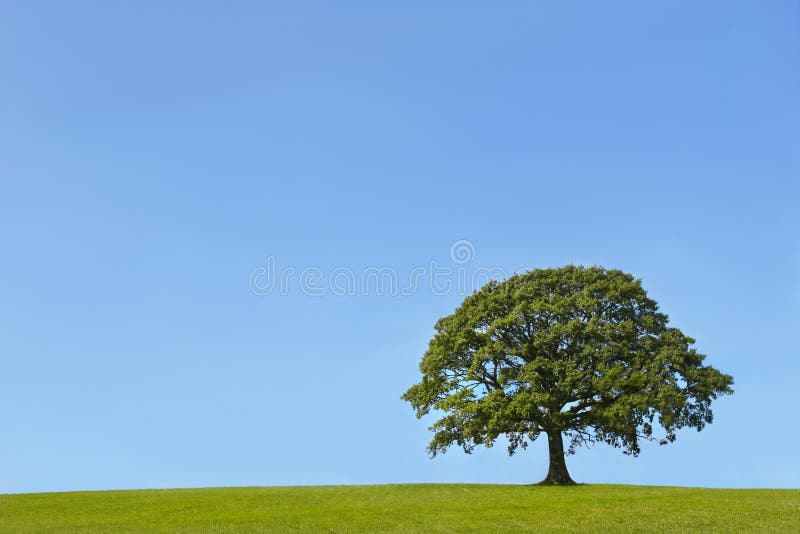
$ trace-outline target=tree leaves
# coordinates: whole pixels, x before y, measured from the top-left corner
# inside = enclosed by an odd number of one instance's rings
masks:
[[[639,454],[639,439],[651,439],[659,426],[663,432],[661,443],[674,442],[676,430],[689,426],[700,430],[714,419],[709,404],[720,395],[732,393],[732,377],[702,363],[706,357],[691,347],[695,341],[669,325],[668,320],[634,277],[618,270],[570,266],[537,270],[515,276],[503,282],[493,281],[466,299],[456,311],[436,322],[436,333],[420,363],[422,380],[403,395],[421,418],[433,411],[442,416],[430,427],[435,434],[428,448],[433,456],[456,444],[469,453],[476,445],[491,446],[501,434],[508,438],[510,455],[542,433],[564,432],[571,440],[569,449],[599,441],[623,448],[627,454]]]

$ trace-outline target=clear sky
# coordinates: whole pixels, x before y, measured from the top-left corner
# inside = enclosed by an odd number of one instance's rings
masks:
[[[1,2],[0,7],[0,492],[186,486],[317,484],[441,481],[528,483],[543,478],[547,465],[544,442],[509,460],[502,445],[469,456],[456,449],[430,461],[424,450],[430,434],[399,396],[419,378],[417,366],[438,318],[451,312],[464,296],[455,282],[449,290],[431,287],[431,267],[457,276],[492,267],[506,272],[571,263],[619,268],[633,273],[714,366],[734,375],[736,394],[715,402],[715,423],[702,432],[686,431],[669,447],[647,446],[637,460],[603,445],[567,458],[574,479],[584,482],[720,486],[800,487],[800,429],[796,398],[800,373],[800,224],[800,2],[690,1],[650,2],[359,2]],[[380,266],[404,283],[423,272],[407,294],[368,288],[361,276]],[[289,277],[284,291],[263,292],[271,265]],[[354,292],[334,292],[349,272],[358,283]]]

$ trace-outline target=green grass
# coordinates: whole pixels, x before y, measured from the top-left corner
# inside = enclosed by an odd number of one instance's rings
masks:
[[[288,531],[325,532],[487,532],[510,531],[656,532],[674,531],[747,532],[794,532],[800,530],[800,490],[741,490],[601,485],[558,487],[494,485],[431,484],[413,485],[225,488],[117,491],[0,495],[0,532],[284,532]]]

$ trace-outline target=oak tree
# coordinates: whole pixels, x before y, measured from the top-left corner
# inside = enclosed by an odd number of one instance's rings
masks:
[[[494,280],[465,299],[459,309],[435,323],[436,332],[420,364],[422,380],[403,394],[420,418],[433,411],[439,417],[430,428],[434,433],[428,449],[433,457],[455,443],[468,453],[477,445],[492,446],[501,435],[507,438],[509,455],[544,434],[549,443],[549,470],[542,484],[573,484],[566,466],[563,436],[567,438],[567,454],[579,446],[602,441],[635,456],[640,453],[640,440],[658,440],[663,444],[676,440],[676,430],[687,427],[699,430],[712,421],[711,402],[720,395],[732,393],[733,378],[704,363],[705,356],[693,349],[694,340],[668,324],[668,318],[647,295],[639,280],[621,271],[571,265],[561,268],[533,270],[499,282]]]

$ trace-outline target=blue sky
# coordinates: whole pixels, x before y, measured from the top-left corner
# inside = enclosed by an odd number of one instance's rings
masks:
[[[541,442],[509,460],[502,445],[468,456],[455,449],[431,461],[424,450],[430,434],[399,397],[418,377],[417,365],[439,317],[451,312],[464,295],[420,286],[409,294],[308,295],[298,284],[261,296],[250,289],[251,274],[272,257],[280,271],[389,268],[403,280],[432,261],[453,271],[598,264],[632,272],[713,365],[734,375],[736,393],[715,403],[716,422],[701,433],[685,431],[668,447],[647,446],[637,460],[602,445],[567,458],[574,479],[585,482],[756,487],[800,487],[796,398],[800,322],[799,175],[800,167],[800,3],[778,1],[636,2],[382,3],[2,2],[0,16],[0,492],[153,487],[442,481],[528,483],[544,478],[547,446]],[[467,239],[474,254],[462,265],[449,257],[452,243]]]

